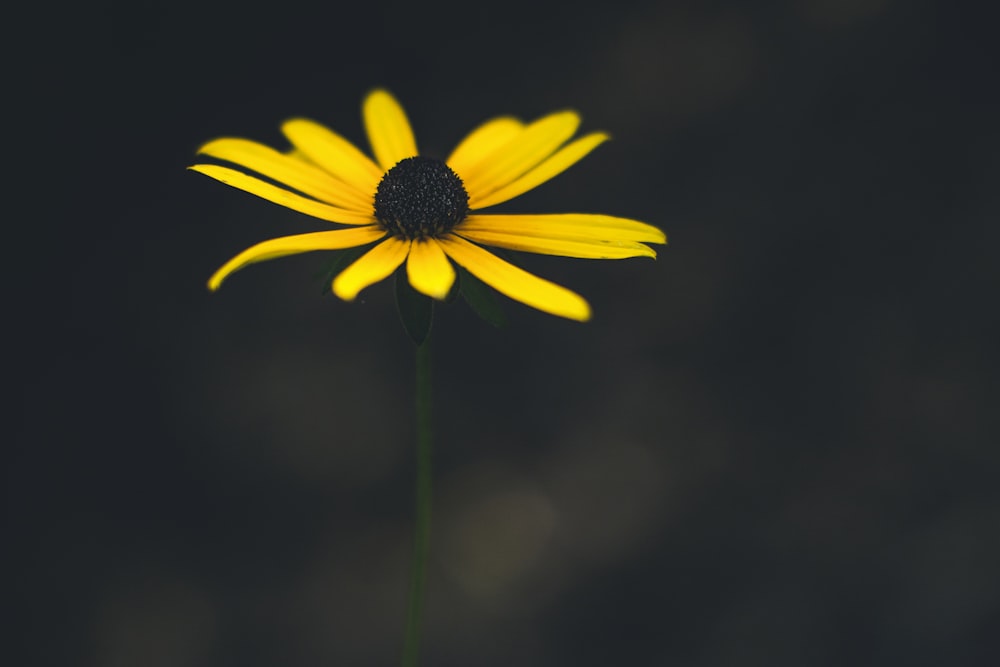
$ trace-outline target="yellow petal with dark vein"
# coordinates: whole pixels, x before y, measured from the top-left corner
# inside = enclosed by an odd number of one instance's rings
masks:
[[[361,290],[391,275],[403,262],[406,258],[410,248],[410,241],[390,237],[359,258],[335,278],[332,284],[332,291],[338,296],[346,301],[353,301]]]
[[[321,203],[294,193],[238,171],[217,165],[199,164],[188,168],[192,170],[204,174],[231,186],[245,191],[272,202],[302,213],[324,220],[353,225],[368,225],[374,222],[373,214],[365,214]]]
[[[507,185],[546,159],[574,134],[580,123],[580,118],[574,111],[555,112],[538,120],[529,125],[493,154],[492,158],[472,167],[470,171],[461,175],[471,199],[481,199],[496,190]]]
[[[646,223],[626,218],[596,214],[471,214],[453,230],[457,233],[476,232],[480,231],[505,233],[515,235],[549,238],[585,238],[594,240],[621,241],[631,241],[662,244],[666,242],[666,235],[659,229]]]
[[[372,226],[311,233],[282,237],[262,242],[245,250],[230,260],[214,273],[208,282],[209,289],[216,290],[229,275],[249,264],[289,255],[324,250],[334,250],[361,246],[375,241],[384,236],[386,232],[374,225]]]
[[[482,244],[518,251],[587,259],[621,259],[642,256],[656,258],[656,253],[652,249],[638,242],[605,240],[531,237],[499,232],[475,231],[465,231],[459,232],[463,238]]]
[[[410,124],[402,107],[391,94],[383,90],[374,90],[365,98],[363,105],[363,116],[368,137],[378,163],[385,172],[401,160],[418,154],[415,140]]]
[[[371,192],[366,196],[361,195],[357,189],[335,178],[331,178],[330,174],[298,157],[278,151],[257,142],[240,138],[220,138],[207,143],[199,149],[198,153],[237,164],[290,187],[302,193],[339,207],[366,213],[372,211]]]
[[[438,239],[448,256],[478,278],[506,296],[547,313],[579,321],[587,321],[590,317],[590,307],[584,299],[570,290],[535,276],[502,260],[489,252],[455,235]]]
[[[340,180],[354,187],[360,194],[372,199],[383,171],[353,144],[331,130],[320,124],[304,118],[294,118],[282,124],[282,131],[295,148],[307,156],[310,161]]]
[[[407,272],[410,284],[418,291],[436,299],[443,300],[449,293],[456,277],[455,271],[440,245],[435,239],[413,240],[407,260]]]
[[[509,200],[532,189],[556,176],[569,168],[610,137],[603,133],[594,133],[574,141],[561,149],[537,166],[507,185],[486,195],[470,199],[469,205],[471,209],[486,208]]]
[[[472,173],[475,167],[516,136],[523,130],[525,124],[512,117],[498,117],[484,123],[468,134],[452,152],[446,161],[449,167],[461,177],[465,173]]]

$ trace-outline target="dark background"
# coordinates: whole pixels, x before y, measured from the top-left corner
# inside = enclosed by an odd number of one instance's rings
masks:
[[[953,5],[897,0],[670,1],[576,5],[516,0],[503,3],[130,3],[44,8],[41,15],[9,24],[11,82],[24,90],[8,102],[8,250],[6,254],[11,439],[4,445],[6,592],[14,621],[3,664],[174,667],[380,665],[396,663],[400,643],[412,520],[412,346],[396,321],[389,282],[372,287],[353,305],[319,293],[320,254],[252,266],[209,295],[204,280],[231,255],[266,238],[325,226],[185,170],[198,144],[220,135],[244,136],[282,147],[279,122],[293,115],[313,116],[365,147],[358,106],[367,89],[385,85],[405,104],[423,151],[443,156],[474,125],[502,112],[528,119],[568,106],[583,113],[585,130],[606,129],[615,139],[564,175],[500,209],[521,212],[593,211],[635,217],[663,227],[672,241],[656,261],[595,262],[525,256],[523,265],[588,297],[596,317],[581,326],[506,301],[510,327],[493,330],[458,303],[440,310],[435,326],[436,504],[425,647],[427,665],[987,665],[1000,613],[996,310],[1000,153],[993,17]]]

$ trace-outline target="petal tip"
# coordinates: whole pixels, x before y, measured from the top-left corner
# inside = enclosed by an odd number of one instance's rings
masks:
[[[392,98],[392,94],[384,87],[380,86],[376,86],[376,87],[369,89],[365,95],[364,99],[367,101],[368,100],[375,97],[380,96]]]
[[[211,151],[218,146],[221,142],[234,141],[246,141],[232,137],[218,137],[202,143],[195,151],[195,155],[211,154]]]
[[[290,127],[293,128],[304,124],[313,125],[322,125],[321,123],[305,117],[299,116],[294,116],[283,121],[279,127],[284,134],[285,129]]]
[[[353,302],[356,298],[359,290],[351,288],[345,288],[343,281],[339,280],[341,276],[339,276],[333,280],[331,286],[331,291],[342,300],[348,302]]]
[[[440,301],[444,301],[450,293],[450,289],[448,290],[431,290],[423,289],[419,291],[421,291],[430,297],[436,300]]]

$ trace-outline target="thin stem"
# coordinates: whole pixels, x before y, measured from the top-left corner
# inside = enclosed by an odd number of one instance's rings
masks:
[[[417,457],[416,492],[416,520],[410,590],[404,639],[402,667],[414,667],[418,665],[421,634],[421,620],[426,578],[426,567],[428,551],[431,514],[431,488],[432,484],[431,463],[432,436],[431,427],[431,365],[430,342],[428,337],[417,349],[416,362]]]

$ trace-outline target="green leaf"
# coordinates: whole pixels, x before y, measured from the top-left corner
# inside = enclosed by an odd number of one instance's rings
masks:
[[[429,297],[416,291],[410,284],[405,272],[405,266],[396,271],[395,278],[395,291],[398,311],[405,330],[418,346],[423,344],[429,334],[433,319],[433,300]]]
[[[447,305],[452,304],[457,299],[461,291],[460,287],[461,279],[459,275],[452,284],[452,285],[447,295],[441,302]],[[457,272],[462,268],[452,263],[453,267],[455,267]]]
[[[458,267],[461,285],[460,290],[465,300],[478,316],[495,327],[504,327],[507,323],[506,317],[492,289],[462,267]]]
[[[324,295],[331,293],[332,289],[332,282],[337,275],[358,258],[370,249],[373,244],[366,245],[342,250],[337,250],[331,251],[333,255],[325,270],[321,274],[322,283],[321,294]]]

